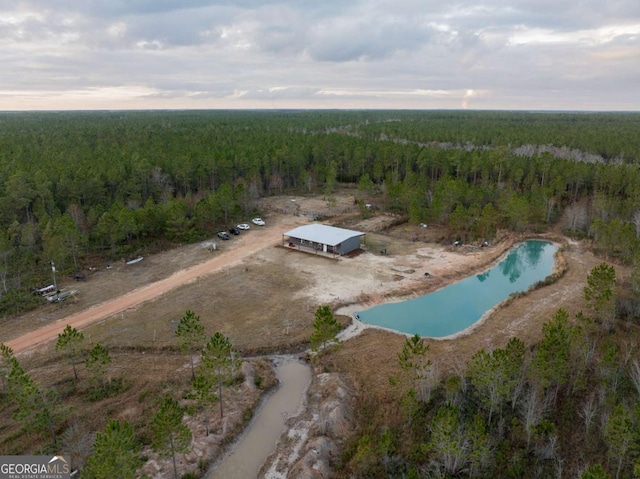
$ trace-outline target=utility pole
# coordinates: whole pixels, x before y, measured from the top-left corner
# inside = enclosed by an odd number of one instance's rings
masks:
[[[56,299],[58,299],[59,298],[58,293],[58,289],[56,279],[56,269],[53,260],[51,261],[51,265],[53,277],[54,286],[56,294]]]

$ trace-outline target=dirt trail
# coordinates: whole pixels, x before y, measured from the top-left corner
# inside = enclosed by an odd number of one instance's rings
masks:
[[[225,269],[237,265],[243,260],[259,251],[280,241],[282,236],[282,228],[273,226],[258,232],[250,237],[241,238],[244,242],[235,248],[204,262],[177,272],[166,278],[136,289],[126,294],[75,314],[60,319],[48,325],[6,342],[7,346],[11,347],[16,354],[52,340],[68,325],[80,329],[151,300],[155,299],[173,289],[193,281],[199,278]]]

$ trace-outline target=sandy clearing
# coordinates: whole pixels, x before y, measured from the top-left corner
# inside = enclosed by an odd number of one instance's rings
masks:
[[[341,305],[335,313],[346,315],[383,303],[401,301],[436,290],[463,278],[472,273],[477,273],[490,267],[504,255],[513,245],[513,241],[506,241],[490,249],[480,248],[472,252],[464,252],[433,244],[426,247],[419,247],[415,253],[392,256],[380,256],[365,254],[355,258],[339,259],[345,263],[326,271],[322,278],[302,293],[326,303],[333,303]],[[356,270],[357,273],[342,271],[341,268]],[[326,284],[331,284],[332,288],[326,288]]]

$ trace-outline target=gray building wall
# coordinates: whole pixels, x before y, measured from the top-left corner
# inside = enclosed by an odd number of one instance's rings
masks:
[[[302,240],[298,238],[293,237],[289,237],[288,243],[293,244],[301,248],[311,251],[323,251],[323,245],[316,243],[312,243],[306,240]]]
[[[338,254],[343,255],[348,253],[360,247],[360,236],[356,236],[346,240],[336,247],[337,249],[339,248]]]
[[[293,244],[299,248],[309,251],[322,251],[339,255],[347,254],[354,250],[360,248],[360,236],[354,236],[356,237],[350,238],[335,246],[335,252],[333,246],[329,246],[317,243],[311,243],[308,241],[298,238],[290,237],[286,244]]]
[[[292,244],[301,249],[308,251],[315,251],[328,252],[333,254],[342,255],[346,254],[360,247],[360,239],[359,235],[354,237],[350,238],[339,244],[334,247],[319,243],[316,243],[294,237],[289,237],[284,246]]]

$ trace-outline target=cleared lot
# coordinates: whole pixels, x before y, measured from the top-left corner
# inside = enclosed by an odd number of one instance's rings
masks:
[[[39,331],[37,341],[57,336],[71,318],[76,318],[80,327],[99,322],[87,330],[93,341],[128,347],[143,346],[164,347],[174,344],[173,328],[186,309],[192,309],[200,315],[210,333],[220,331],[230,336],[238,347],[248,352],[290,350],[308,339],[315,309],[324,303],[337,307],[356,303],[355,307],[341,309],[345,314],[392,298],[427,292],[486,267],[512,245],[515,238],[506,237],[491,248],[462,247],[456,248],[441,243],[446,232],[434,225],[427,228],[399,223],[398,218],[380,215],[362,220],[356,212],[351,197],[342,195],[332,215],[320,198],[281,197],[268,199],[264,207],[269,213],[266,227],[255,227],[224,243],[219,251],[212,252],[198,245],[191,245],[150,257],[135,265],[117,264],[92,274],[86,283],[73,284],[80,292],[75,302],[46,306],[30,315],[4,322],[1,340],[5,342],[29,331],[46,326],[50,329]],[[282,233],[293,226],[310,222],[303,211],[311,211],[330,216],[328,223],[366,231],[365,252],[354,257],[333,260],[280,247]],[[29,344],[12,341],[13,347],[25,348]],[[580,272],[575,279],[583,282],[586,275]],[[586,262],[579,254],[575,260]]]
[[[29,315],[4,322],[1,340],[13,339],[30,330],[55,322],[58,331],[50,331],[50,339],[66,326],[70,315],[83,312],[87,307],[109,304],[118,309],[97,316],[83,329],[89,344],[100,342],[114,352],[114,376],[127,375],[132,383],[130,391],[99,406],[73,400],[78,414],[90,424],[105,413],[135,420],[149,413],[139,399],[149,391],[176,390],[188,380],[188,362],[184,356],[169,350],[175,345],[174,328],[187,308],[199,314],[209,336],[219,330],[229,337],[236,348],[246,354],[303,350],[312,331],[313,314],[319,305],[328,304],[346,314],[339,319],[346,325],[350,312],[384,301],[425,293],[485,268],[519,239],[506,236],[489,249],[469,245],[455,248],[445,243],[446,230],[430,224],[428,228],[404,224],[396,217],[378,215],[364,220],[356,213],[352,198],[346,194],[331,211],[321,209],[323,202],[320,198],[271,198],[265,205],[266,226],[245,231],[214,252],[195,244],[150,257],[135,265],[116,264],[109,269],[101,268],[84,283],[72,285],[81,291],[76,302],[47,306]],[[600,262],[574,242],[565,249],[566,273],[557,283],[526,295],[497,310],[470,333],[451,340],[427,340],[431,347],[429,355],[440,371],[455,369],[480,348],[502,347],[514,335],[531,345],[540,337],[542,324],[561,306],[573,313],[583,307],[582,288],[588,271]],[[370,328],[344,343],[340,351],[328,358],[330,368],[346,373],[363,395],[382,405],[390,393],[388,378],[397,370],[396,359],[405,337]],[[307,210],[329,216],[326,223],[366,231],[366,251],[356,256],[334,260],[281,247],[282,232],[312,220],[300,213]],[[72,390],[66,365],[50,344],[36,348],[25,359],[25,366],[42,385]],[[146,291],[152,294],[135,303],[125,303],[127,297],[114,299],[133,290],[133,295]],[[248,405],[239,401],[235,415]]]

